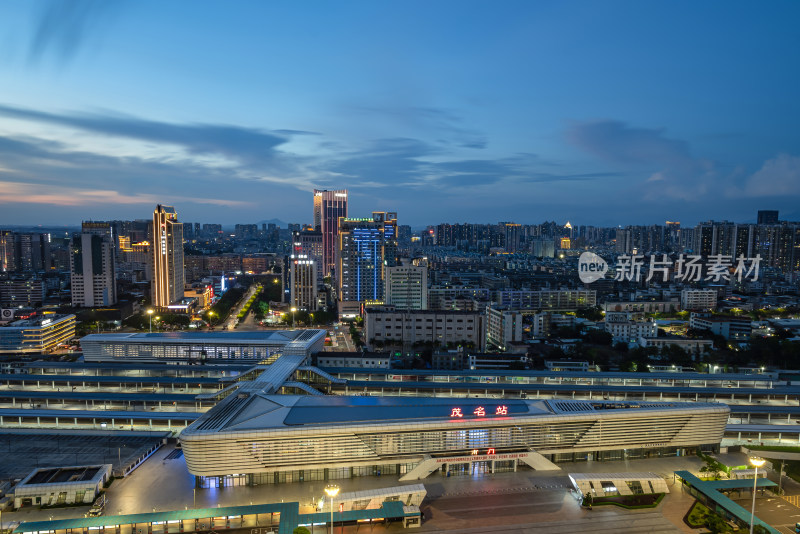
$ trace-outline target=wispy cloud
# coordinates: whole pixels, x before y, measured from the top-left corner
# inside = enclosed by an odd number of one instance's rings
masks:
[[[43,3],[36,17],[29,48],[28,57],[31,63],[37,62],[50,55],[61,64],[70,60],[95,38],[101,35],[103,31],[107,30],[110,22],[124,4],[121,0],[69,0]]]
[[[230,207],[254,206],[253,202],[186,196],[171,196],[166,199],[163,195],[141,194],[125,194],[112,190],[83,189],[68,187],[4,181],[0,181],[0,205],[7,203],[23,203],[42,204],[56,206],[95,206],[101,204],[119,205],[138,204],[154,204],[166,202],[188,202]],[[2,201],[7,198],[7,202]]]

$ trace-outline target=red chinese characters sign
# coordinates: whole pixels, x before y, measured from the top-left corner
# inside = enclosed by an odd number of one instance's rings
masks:
[[[463,418],[464,413],[461,407],[454,407],[451,410],[450,418]],[[494,415],[505,416],[503,415],[508,415],[508,407],[505,405],[495,406],[495,411]],[[482,406],[478,406],[473,410],[473,414],[477,417],[485,417],[487,414],[487,409]]]

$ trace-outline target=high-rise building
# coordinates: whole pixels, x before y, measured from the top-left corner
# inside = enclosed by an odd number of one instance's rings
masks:
[[[521,225],[517,223],[506,222],[504,223],[505,233],[505,251],[509,253],[514,253],[519,250],[521,241]]]
[[[336,253],[338,240],[339,218],[348,218],[348,195],[347,190],[318,190],[314,189],[314,230],[322,232],[323,246],[323,256],[322,269],[324,275],[328,275],[336,264]]]
[[[402,265],[386,267],[385,298],[386,304],[394,306],[397,310],[428,310],[428,299],[427,266],[415,266],[405,261]]]
[[[73,236],[72,247],[72,259],[70,263],[71,297],[72,307],[94,307],[109,306],[117,303],[115,238],[112,226],[108,223],[90,222],[84,222],[82,226],[82,232]]]
[[[166,307],[183,297],[184,287],[183,228],[177,217],[174,207],[158,205],[154,212],[152,231],[153,268],[152,291],[152,305],[159,307]]]
[[[779,210],[759,210],[757,216],[757,224],[774,225],[779,224]]]
[[[317,272],[318,266],[316,261],[303,254],[293,254],[290,259],[289,265],[290,269],[290,290],[291,306],[299,310],[314,311],[317,309]]]
[[[317,281],[318,285],[323,282],[324,274],[322,271],[323,257],[323,248],[322,233],[317,231],[307,231],[301,231],[293,232],[292,239],[292,253],[295,255],[303,255],[315,261],[317,266]]]
[[[373,212],[373,217],[353,219],[342,217],[339,221],[337,267],[337,276],[340,301],[353,302],[383,301],[384,293],[385,267],[396,265],[397,247],[396,234],[397,222],[396,213]]]
[[[16,267],[18,271],[31,272],[49,270],[51,265],[50,244],[50,234],[26,233],[24,234],[15,234],[15,243]]]
[[[13,232],[5,230],[0,230],[0,272],[11,272],[17,270],[16,263],[17,265],[15,249],[15,236]]]

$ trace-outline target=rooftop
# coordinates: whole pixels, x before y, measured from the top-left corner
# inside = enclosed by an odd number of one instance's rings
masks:
[[[76,317],[71,314],[48,314],[50,315],[32,317],[32,318],[15,321],[8,325],[13,328],[32,327],[40,327],[72,318]]]
[[[221,343],[257,343],[286,344],[297,341],[302,342],[311,341],[317,334],[324,334],[325,330],[311,329],[303,329],[301,330],[263,331],[247,332],[191,332],[187,331],[148,333],[122,333],[90,334],[81,339],[81,343],[90,342],[106,342],[113,341],[169,343],[192,342]]]

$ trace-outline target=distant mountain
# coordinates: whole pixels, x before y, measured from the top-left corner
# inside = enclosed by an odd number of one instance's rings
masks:
[[[257,224],[261,225],[262,224],[274,224],[279,227],[283,228],[287,228],[289,224],[279,219],[271,219],[269,220],[262,220],[257,223]]]

